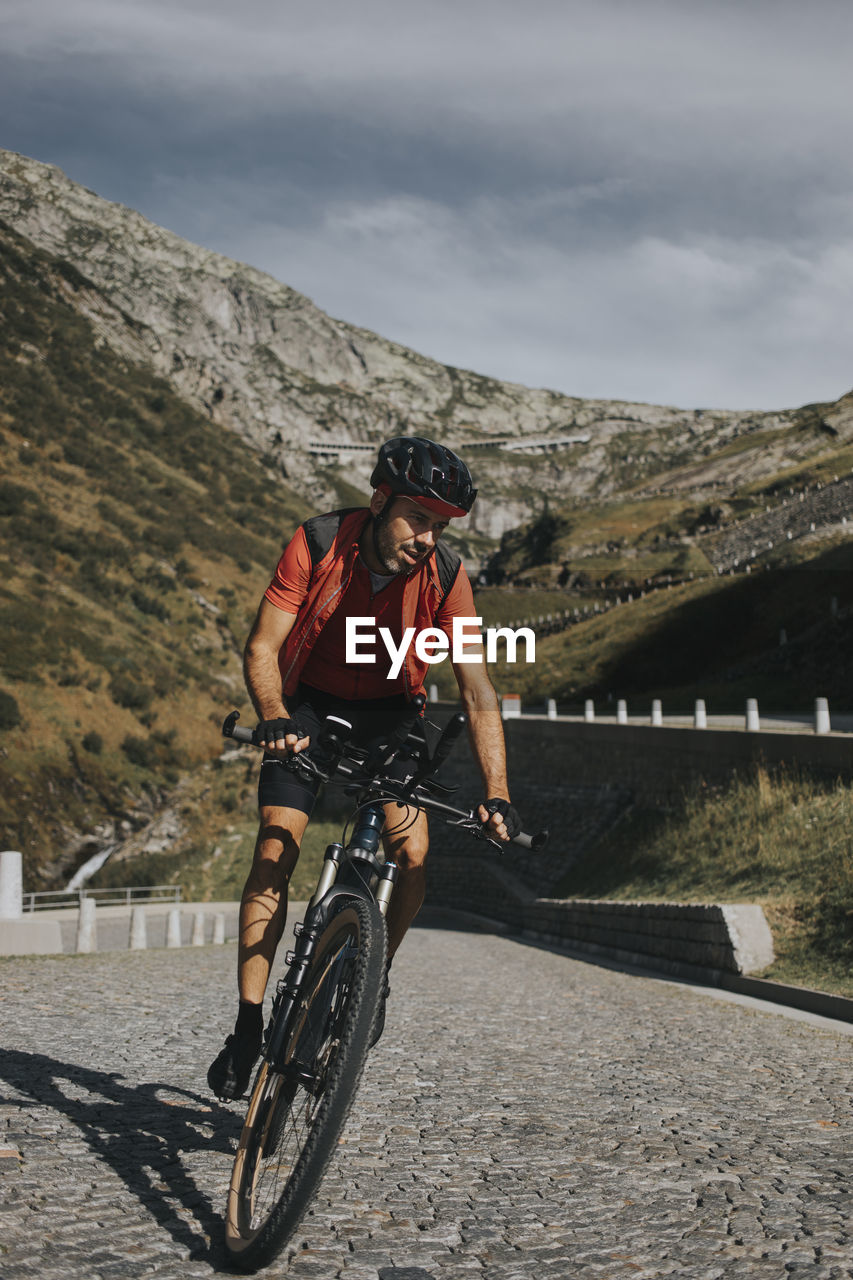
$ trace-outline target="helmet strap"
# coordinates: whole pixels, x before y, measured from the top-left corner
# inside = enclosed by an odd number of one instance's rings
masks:
[[[380,512],[372,515],[370,532],[373,554],[377,562],[384,565],[384,562],[380,554],[378,546],[377,533],[380,526],[387,520],[393,500],[392,496],[385,504]]]

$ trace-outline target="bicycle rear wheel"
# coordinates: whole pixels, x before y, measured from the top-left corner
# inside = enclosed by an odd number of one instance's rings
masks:
[[[232,1261],[242,1269],[254,1270],[272,1260],[298,1225],[328,1165],[349,1111],[369,1048],[384,979],[386,946],[384,921],[375,903],[361,898],[347,899],[320,937],[294,1013],[281,1072],[263,1063],[256,1078],[232,1173],[226,1219],[226,1248]]]

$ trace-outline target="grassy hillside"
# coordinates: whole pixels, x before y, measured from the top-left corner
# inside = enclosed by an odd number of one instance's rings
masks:
[[[853,788],[846,784],[820,784],[811,779],[782,774],[772,778],[760,769],[753,778],[739,778],[729,790],[716,792],[704,789],[687,796],[678,811],[669,814],[635,809],[575,866],[554,889],[555,896],[701,902],[760,902],[773,932],[777,962],[762,976],[853,996]]]
[[[774,565],[759,573],[735,577],[701,574],[663,589],[605,587],[593,592],[487,589],[476,593],[477,608],[490,626],[579,606],[590,613],[567,631],[537,638],[535,665],[497,663],[492,675],[501,692],[518,692],[529,702],[555,696],[565,711],[582,707],[585,698],[665,699],[669,711],[691,710],[696,697],[705,697],[710,712],[742,711],[745,696],[758,697],[770,710],[809,711],[815,696],[828,696],[840,711],[853,707],[853,676],[848,658],[853,637],[853,540],[833,535],[816,546],[805,542],[780,552]],[[438,669],[440,686],[450,689],[447,673]],[[779,644],[783,629],[787,643]]]
[[[215,753],[222,711],[245,704],[238,656],[251,618],[286,538],[308,511],[305,503],[239,441],[187,407],[165,385],[117,358],[64,298],[68,291],[87,291],[91,310],[97,310],[97,292],[72,268],[37,251],[6,228],[0,228],[0,458],[0,530],[2,534],[0,725],[3,730],[0,835],[5,847],[23,849],[28,887],[52,885],[67,872],[74,834],[119,817],[131,828],[150,814],[157,796],[185,770]]]
[[[489,567],[492,578],[498,584],[567,592],[641,588],[669,580],[714,573],[713,548],[714,535],[731,524],[776,508],[784,495],[806,488],[816,489],[853,470],[853,448],[847,444],[827,449],[824,436],[819,438],[810,460],[768,475],[759,481],[736,482],[730,494],[669,492],[634,494],[629,490],[617,500],[555,507],[547,504],[536,519],[504,535]],[[673,482],[673,472],[660,483]],[[815,554],[818,549],[813,543],[809,554]]]
[[[701,525],[738,514],[751,503],[702,504],[676,494],[561,507],[554,509],[547,505],[536,520],[504,535],[491,567],[497,582],[524,581],[541,587],[559,585],[639,584],[660,573],[671,573],[690,568],[688,549],[668,547],[670,539],[687,535]],[[695,567],[709,571],[711,567],[704,555],[697,559]]]

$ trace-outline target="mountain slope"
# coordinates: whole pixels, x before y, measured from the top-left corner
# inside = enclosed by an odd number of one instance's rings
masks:
[[[407,429],[438,437],[467,451],[483,495],[470,521],[471,555],[485,549],[476,537],[494,538],[536,512],[543,494],[556,501],[607,497],[639,485],[707,491],[747,469],[760,474],[777,467],[810,431],[820,432],[823,411],[763,413],[690,410],[572,397],[502,382],[434,362],[374,334],[328,317],[304,296],[258,271],[192,245],[128,209],[104,200],[65,177],[58,169],[0,150],[0,215],[39,247],[75,266],[96,288],[65,292],[71,305],[89,319],[99,339],[121,357],[164,378],[181,397],[215,422],[231,429],[302,484],[310,482],[323,502],[332,500],[337,483],[350,477],[363,487],[369,474],[373,444]],[[733,451],[721,474],[716,461],[724,447]],[[837,429],[853,432],[849,415]]]
[[[27,887],[56,887],[92,849],[120,841],[161,811],[188,771],[205,770],[189,809],[179,797],[168,811],[191,841],[201,795],[209,834],[245,796],[215,770],[222,711],[245,704],[238,653],[281,547],[299,520],[332,502],[362,500],[376,442],[401,429],[429,431],[466,452],[482,490],[473,531],[456,536],[471,561],[492,557],[497,578],[538,586],[541,611],[592,608],[615,593],[663,586],[627,608],[542,641],[534,670],[496,673],[500,682],[533,698],[680,689],[711,675],[725,686],[730,673],[763,662],[787,592],[798,598],[798,582],[764,596],[746,579],[729,598],[720,575],[762,546],[762,559],[785,569],[781,539],[793,531],[796,562],[818,556],[853,530],[839,524],[853,457],[853,399],[774,414],[710,413],[582,400],[492,381],[444,366],[326,316],[306,299],[260,273],[195,248],[35,162],[0,152],[0,205],[19,230],[0,223],[0,533],[2,656],[0,660],[0,839],[26,852]],[[743,643],[718,655],[684,640],[729,616],[734,628],[749,610],[764,612],[764,629],[743,627]],[[846,683],[826,684],[823,674],[847,631],[816,638],[815,687],[776,681],[775,689],[830,695]],[[489,591],[477,599],[488,622],[519,620],[531,593]],[[849,561],[815,561],[834,574],[844,622]],[[827,609],[818,590],[803,635]],[[673,645],[688,667],[667,663]],[[689,579],[669,593],[667,578]]]
[[[617,698],[627,698],[630,714],[649,713],[652,698],[662,698],[666,713],[692,713],[695,699],[704,698],[709,714],[743,713],[746,697],[757,697],[764,712],[812,712],[816,696],[828,696],[833,712],[848,714],[853,706],[853,678],[848,657],[853,636],[853,539],[837,533],[817,543],[786,550],[761,572],[733,575],[698,574],[673,586],[633,593],[622,591],[619,607],[612,589],[591,606],[586,595],[580,617],[555,635],[539,627],[535,665],[497,663],[491,675],[500,691],[519,693],[529,705],[555,697],[562,712],[581,713],[586,699],[593,698],[601,711],[613,715]],[[525,619],[524,592],[503,592],[504,602],[514,600],[514,620]]]
[[[5,846],[26,850],[28,887],[52,886],[73,863],[83,833],[99,827],[105,841],[149,817],[164,786],[215,753],[222,713],[244,702],[239,655],[252,616],[286,538],[311,509],[255,454],[177,397],[168,384],[118,358],[69,299],[85,292],[93,304],[98,295],[77,271],[0,226],[0,460],[0,535],[2,542],[0,705],[3,786],[0,790],[0,834]]]

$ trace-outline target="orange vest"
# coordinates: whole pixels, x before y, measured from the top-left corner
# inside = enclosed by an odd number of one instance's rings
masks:
[[[358,509],[313,518],[305,523],[306,539],[312,551],[312,559],[323,550],[323,543],[333,530],[332,543],[314,563],[307,593],[280,656],[283,693],[286,698],[295,694],[301,673],[320,632],[343,599],[358,558],[358,541],[372,516],[368,509]],[[434,620],[459,568],[459,557],[439,543],[435,553],[407,578],[403,593],[402,628],[414,627],[416,632],[434,625]],[[405,657],[403,668],[406,698],[410,700],[422,690],[429,664],[419,659],[412,643]]]

